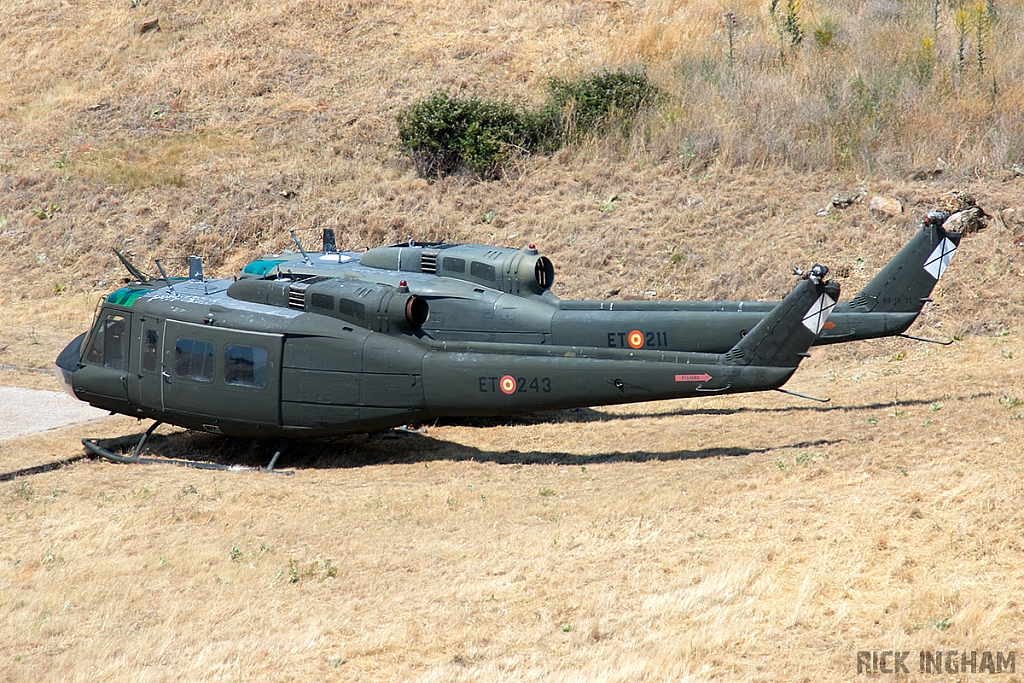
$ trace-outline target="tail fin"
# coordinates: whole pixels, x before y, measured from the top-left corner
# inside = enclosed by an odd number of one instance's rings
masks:
[[[940,225],[945,216],[933,218],[931,212],[917,233],[850,302],[849,312],[919,312],[928,299],[935,285],[947,267],[960,242],[960,233],[948,232]]]
[[[735,365],[756,365],[795,368],[805,356],[839,297],[839,285],[833,281],[823,280],[829,271],[825,266],[816,265],[807,276],[730,350],[723,357],[723,362]]]

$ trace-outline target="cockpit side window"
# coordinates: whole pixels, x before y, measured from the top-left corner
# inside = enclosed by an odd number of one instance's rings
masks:
[[[123,371],[127,340],[126,318],[122,315],[112,314],[107,314],[103,319],[94,335],[89,349],[84,359],[88,363]]]

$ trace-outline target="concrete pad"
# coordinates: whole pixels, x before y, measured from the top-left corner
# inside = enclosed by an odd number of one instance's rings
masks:
[[[73,398],[64,392],[0,386],[0,441],[6,440],[105,417],[109,411],[100,410]]]

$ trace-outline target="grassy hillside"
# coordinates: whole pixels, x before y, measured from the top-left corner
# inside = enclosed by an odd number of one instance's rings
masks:
[[[804,37],[799,46],[784,48],[762,3],[737,3],[730,65],[726,25],[718,3],[583,3],[571,5],[299,2],[243,5],[152,1],[148,3],[14,3],[2,9],[0,131],[1,245],[16,263],[17,292],[34,298],[99,290],[122,273],[109,250],[116,242],[141,262],[198,252],[216,272],[229,274],[253,252],[287,246],[287,229],[317,225],[336,228],[352,246],[417,237],[519,244],[534,240],[559,263],[565,294],[599,295],[632,275],[664,296],[754,296],[785,291],[783,275],[766,273],[740,239],[768,236],[796,260],[841,260],[856,244],[863,259],[893,248],[940,193],[954,187],[972,192],[991,213],[1017,207],[1020,182],[1008,168],[1024,162],[1024,133],[1019,115],[1021,78],[1020,6],[1001,2],[984,32],[984,71],[969,59],[958,63],[955,12],[942,2],[937,35],[926,8],[881,2],[804,5],[797,14]],[[527,159],[504,181],[480,184],[468,177],[425,183],[397,151],[396,112],[439,88],[520,103],[540,100],[548,77],[643,65],[668,96],[629,140],[599,140],[553,156]],[[906,215],[876,222],[864,210],[817,221],[812,215],[835,192],[856,190],[858,185],[903,199]],[[999,274],[1008,272],[1022,224],[1016,215],[991,248]],[[903,182],[914,167],[946,168],[936,181]],[[931,69],[913,71],[910,54],[928,42]],[[158,18],[159,29],[138,35],[139,21]],[[724,288],[701,284],[724,274],[735,274]]]
[[[255,254],[288,247],[290,228],[333,227],[349,248],[417,238],[522,246],[533,242],[555,262],[559,297],[778,298],[791,288],[791,267],[823,262],[839,272],[847,299],[912,235],[918,219],[951,189],[970,193],[991,216],[984,231],[968,235],[912,333],[961,341],[948,349],[892,339],[816,350],[789,388],[833,399],[827,408],[776,395],[727,397],[429,427],[427,435],[354,437],[295,449],[289,478],[84,464],[0,485],[0,679],[14,681],[63,680],[847,680],[855,676],[857,650],[898,650],[923,650],[1015,650],[1024,662],[1019,442],[1024,394],[1020,322],[1024,309],[1024,51],[1020,2],[778,2],[773,22],[767,2],[334,2],[95,1],[21,0],[0,8],[0,366],[47,369],[65,342],[88,326],[97,302],[126,276],[109,249],[117,245],[149,271],[154,257],[204,256],[209,274],[229,276]],[[396,112],[438,90],[527,104],[542,100],[548,78],[640,66],[667,96],[628,135],[590,138],[552,154],[523,158],[499,180],[419,178],[396,144]],[[135,420],[111,419],[0,444],[0,472],[78,454],[80,438],[139,432]],[[259,465],[266,444],[229,442],[162,429],[161,452]],[[0,382],[54,388],[46,374],[4,369]],[[862,189],[865,201],[818,216],[833,195]],[[873,195],[899,199],[904,211],[894,216],[867,208]]]

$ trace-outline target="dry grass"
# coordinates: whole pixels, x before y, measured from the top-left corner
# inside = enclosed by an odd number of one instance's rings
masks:
[[[833,398],[828,408],[770,395],[660,403],[613,410],[580,411],[478,425],[433,425],[425,436],[359,437],[297,448],[291,478],[91,463],[0,485],[5,543],[0,575],[4,632],[0,656],[8,680],[364,680],[849,680],[858,649],[1017,649],[1021,647],[1021,476],[1015,441],[1023,408],[1002,397],[1007,386],[1024,387],[1020,366],[1021,338],[973,338],[947,350],[892,341],[893,355],[858,361],[817,353],[792,387]],[[27,453],[72,453],[78,436],[132,432],[132,420],[111,417],[108,422],[3,444],[3,461],[29,460]],[[159,447],[171,453],[195,448],[228,460],[241,449],[171,431]]]
[[[834,399],[828,408],[773,394],[664,403],[430,427],[422,436],[369,436],[305,445],[289,455],[296,472],[289,478],[92,463],[0,484],[0,678],[11,681],[64,680],[846,680],[854,676],[857,650],[1022,650],[1020,436],[1022,424],[1022,180],[1003,168],[1021,162],[1020,69],[1019,6],[999,1],[984,79],[953,69],[953,20],[941,25],[931,76],[919,79],[930,17],[904,3],[804,3],[805,42],[784,68],[762,3],[661,2],[485,3],[291,1],[263,3],[151,0],[147,4],[31,0],[0,5],[0,337],[0,365],[42,369],[87,324],[97,303],[124,275],[108,247],[116,243],[149,270],[152,256],[204,255],[210,273],[229,276],[256,252],[287,247],[287,230],[316,223],[337,229],[349,246],[418,237],[520,246],[534,241],[557,263],[559,296],[655,295],[662,298],[778,298],[791,286],[788,270],[817,261],[847,268],[846,297],[865,283],[911,235],[916,218],[953,187],[971,192],[995,218],[987,231],[967,237],[914,332],[963,340],[949,349],[891,340],[817,349],[788,388]],[[517,100],[539,97],[546,77],[644,62],[673,99],[629,141],[601,140],[528,161],[502,181],[419,180],[394,148],[394,112],[438,88]],[[0,472],[78,454],[82,436],[107,437],[140,431],[136,421],[115,416],[96,423],[0,444]],[[164,429],[160,452],[258,465],[269,455],[267,444],[223,441]],[[903,201],[899,218],[873,216],[863,204],[818,219],[831,194],[859,187]],[[905,181],[904,171],[940,155],[951,165],[938,180]],[[53,388],[44,374],[1,371],[3,383]],[[738,15],[733,73],[726,60],[725,8]],[[812,30],[835,25],[835,45],[818,47]],[[135,21],[159,16],[161,31],[135,36]],[[996,76],[997,98],[987,97],[987,75]]]

